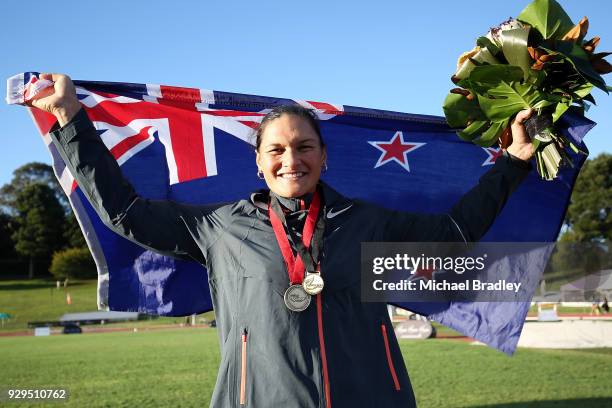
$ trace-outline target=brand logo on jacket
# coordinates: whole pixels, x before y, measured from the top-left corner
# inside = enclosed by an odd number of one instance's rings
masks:
[[[354,204],[351,204],[346,207],[339,210],[335,211],[332,209],[331,208],[327,214],[327,218],[330,219],[331,219],[344,212],[350,209],[353,205]]]

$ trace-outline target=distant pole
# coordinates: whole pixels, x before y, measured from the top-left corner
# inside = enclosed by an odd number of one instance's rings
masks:
[[[34,259],[31,255],[29,259],[29,264],[28,279],[33,279],[34,275]]]

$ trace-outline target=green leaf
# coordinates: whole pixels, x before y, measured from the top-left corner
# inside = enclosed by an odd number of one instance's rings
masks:
[[[540,87],[547,77],[546,71],[544,70],[530,70],[529,75],[529,76],[525,82],[527,82],[531,84],[536,87]]]
[[[504,81],[509,82],[521,81],[523,78],[523,72],[521,68],[516,66],[504,64],[497,64],[493,65],[485,65],[474,68],[468,77],[469,81],[482,84],[492,85],[496,85]]]
[[[574,114],[581,116],[585,116],[584,101],[580,101],[579,100],[578,105],[572,105],[568,110],[572,112]]]
[[[508,82],[519,81],[522,79],[522,70],[518,67],[512,66],[505,64],[495,64],[493,65],[484,65],[478,66],[473,69],[468,77],[463,79],[456,84],[462,87],[469,90],[476,94],[485,94],[490,88],[495,86],[503,80]]]
[[[556,52],[566,57],[567,59],[584,78],[595,86],[601,89],[608,94],[608,90],[604,80],[599,73],[597,73],[590,62],[589,57],[582,47],[570,41],[557,41],[556,43],[555,50],[546,50],[550,52]]]
[[[551,93],[547,92],[543,92],[536,88],[534,89],[540,94],[539,100],[536,104],[531,107],[534,108],[539,108],[562,102],[567,102],[571,104],[572,98],[567,96],[567,91],[560,89],[554,89]]]
[[[536,152],[539,147],[541,143],[540,140],[534,138],[532,141],[532,142],[533,147]]]
[[[495,122],[508,119],[521,110],[530,108],[537,103],[541,96],[533,86],[516,82],[509,83],[501,81],[496,87],[489,89],[487,96],[478,95],[479,105],[484,113],[490,120]]]
[[[554,0],[534,0],[518,15],[518,20],[530,25],[540,32],[544,39],[561,39],[574,25],[570,18],[561,6]]]
[[[575,87],[568,92],[571,96],[570,105],[573,100],[577,103],[582,103],[583,101],[587,101],[596,104],[595,100],[591,93],[593,86],[590,82],[584,82]],[[565,93],[564,91],[559,89],[560,90],[555,90],[561,93]]]
[[[469,78],[465,78],[458,82],[457,85],[465,89],[472,91],[472,93],[480,94],[484,94],[491,86],[491,84],[483,83],[483,84],[471,81]]]
[[[553,124],[554,123],[563,115],[563,113],[569,108],[570,104],[564,103],[558,103],[552,115]]]
[[[465,96],[457,94],[449,93],[444,101],[443,108],[446,119],[450,127],[455,128],[465,127],[469,121],[480,120],[487,120],[480,108],[476,99],[468,100]]]
[[[490,122],[488,121],[475,121],[468,126],[463,130],[456,133],[462,139],[470,142],[478,136],[489,126]]]
[[[483,48],[487,48],[492,55],[494,56],[498,54],[500,50],[499,49],[489,38],[483,36],[478,38],[476,42],[479,47]]]
[[[540,110],[544,108],[552,105],[558,102],[557,100],[540,99],[539,101],[532,106],[531,107],[536,110]],[[559,98],[554,98],[557,99],[561,99]]]
[[[523,78],[526,79],[529,75],[531,63],[531,58],[527,49],[529,33],[529,27],[528,27],[500,31],[499,41],[501,42],[502,51],[509,64],[520,67],[523,71]]]
[[[587,95],[582,99],[589,102],[595,105],[596,105],[596,102],[593,96],[589,94]]]
[[[572,93],[577,96],[581,98],[584,98],[588,96],[591,92],[593,88],[593,85],[589,83],[585,83],[581,85],[572,90]]]
[[[489,128],[478,138],[472,141],[476,144],[483,147],[489,147],[495,143],[499,138],[504,130],[508,125],[510,119],[508,119],[498,122],[493,122]]]

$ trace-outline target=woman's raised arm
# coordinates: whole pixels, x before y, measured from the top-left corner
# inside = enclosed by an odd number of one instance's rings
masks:
[[[50,133],[52,139],[79,186],[104,223],[115,232],[147,248],[166,255],[184,259],[192,259],[204,264],[206,250],[222,232],[225,227],[224,207],[187,205],[165,200],[151,200],[140,197],[123,175],[119,166],[100,138],[77,98],[74,85],[68,76],[57,74],[42,74],[40,78],[54,81],[54,89],[45,92],[42,96],[29,103],[33,106],[53,114],[58,120],[58,125]]]
[[[389,212],[386,226],[386,240],[391,241],[420,242],[476,242],[485,234],[503,208],[509,197],[527,176],[531,168],[529,161],[533,155],[534,149],[522,123],[531,115],[532,110],[523,110],[517,115],[511,126],[513,141],[504,154],[497,159],[493,168],[483,175],[476,186],[467,192],[452,208],[448,214],[421,214],[396,211]]]

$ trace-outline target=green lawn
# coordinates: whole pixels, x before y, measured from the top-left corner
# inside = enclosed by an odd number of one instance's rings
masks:
[[[27,321],[57,321],[65,313],[97,311],[96,301],[97,285],[97,280],[70,281],[68,287],[57,289],[55,281],[42,279],[26,280],[0,281],[0,312],[8,313],[13,317],[4,323],[3,327],[0,327],[0,332],[22,331],[27,329]],[[142,322],[118,323],[112,326],[135,326],[180,323],[184,322],[184,318],[178,317],[164,317]],[[66,299],[66,293],[70,294],[72,304],[68,305]],[[212,313],[205,316],[212,319]]]
[[[189,329],[54,336],[48,337],[0,337],[0,387],[68,387],[71,394],[67,403],[53,406],[80,407],[195,407],[207,406],[214,386],[219,359],[216,329]],[[612,388],[609,383],[612,372],[612,349],[578,350],[519,350],[513,358],[482,346],[473,346],[466,342],[447,340],[402,341],[401,346],[420,407],[612,407]],[[19,403],[19,407],[40,407],[44,405]]]
[[[589,314],[591,310],[591,306],[573,307],[563,306],[557,305],[557,314]],[[538,308],[536,304],[529,309],[529,315],[533,316],[537,316]],[[546,308],[551,309],[551,305]]]
[[[74,281],[70,283],[67,288],[62,287],[58,290],[54,280],[35,279],[33,280],[22,280],[0,281],[0,312],[8,313],[13,316],[10,320],[4,322],[4,326],[0,328],[0,333],[27,330],[27,321],[54,321],[59,319],[64,313],[92,311],[96,310],[96,294],[97,280]],[[184,322],[184,318],[176,317],[164,317],[156,319],[138,322],[116,323],[112,327],[139,327],[147,325],[178,324]],[[440,336],[460,336],[460,334],[443,326],[434,323]],[[558,307],[559,313],[588,313],[590,308],[578,308]],[[214,319],[214,313],[210,312],[201,316],[209,320]],[[66,293],[70,293],[72,304],[68,305],[66,301]],[[537,306],[533,306],[529,311],[532,315],[537,313]]]
[[[0,389],[8,387],[28,387],[33,388],[68,387],[71,393],[68,403],[60,406],[95,407],[171,406],[176,407],[207,406],[213,389],[219,362],[218,343],[215,329],[140,330],[136,332],[92,333],[70,336],[62,335],[47,337],[0,337]],[[612,407],[612,389],[609,385],[612,374],[612,349],[578,350],[519,350],[513,358],[482,346],[471,346],[468,342],[446,340],[404,341],[400,343],[413,383],[419,406],[424,407],[588,407]],[[96,310],[96,281],[72,282],[67,289],[56,289],[54,282],[39,279],[30,281],[0,281],[0,311],[14,316],[0,332],[25,330],[28,320],[56,320],[64,313]],[[137,327],[184,322],[184,318],[161,318],[156,320],[113,324],[112,327]],[[456,332],[437,325],[439,335],[456,336]],[[71,293],[72,305],[66,305],[66,292]],[[14,406],[24,407],[29,405],[20,402]],[[31,404],[38,408],[44,404]],[[212,318],[212,312],[205,317]]]

